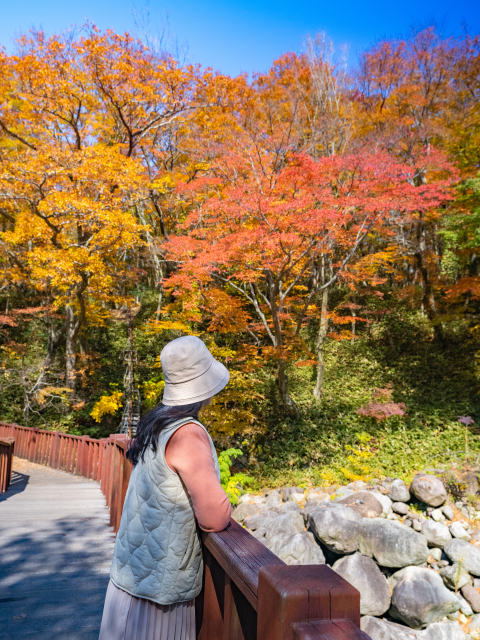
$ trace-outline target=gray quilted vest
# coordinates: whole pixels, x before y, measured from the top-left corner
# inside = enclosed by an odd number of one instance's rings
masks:
[[[165,447],[172,434],[186,423],[193,422],[205,429],[202,424],[191,418],[184,418],[167,427],[159,436],[156,455],[151,448],[145,454],[145,460],[137,463],[132,472],[124,504],[120,526],[116,539],[110,575],[114,584],[134,596],[145,598],[164,605],[191,600],[199,594],[202,588],[203,562],[200,539],[191,500],[178,474],[171,470],[165,459]],[[217,475],[220,479],[218,460],[214,445],[209,435]]]

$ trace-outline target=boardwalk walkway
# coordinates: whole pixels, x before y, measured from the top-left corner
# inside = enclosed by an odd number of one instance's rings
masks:
[[[114,536],[109,525],[109,513],[98,484],[89,480],[15,458],[13,481],[7,493],[0,495],[0,640],[97,640],[113,548]]]

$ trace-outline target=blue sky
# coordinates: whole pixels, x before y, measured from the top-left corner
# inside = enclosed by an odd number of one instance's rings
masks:
[[[33,26],[43,28],[47,33],[60,32],[74,24],[81,25],[87,18],[103,29],[111,28],[117,31],[135,31],[139,24],[154,37],[162,32],[168,21],[171,49],[176,47],[189,62],[198,62],[230,74],[267,70],[275,58],[287,51],[300,51],[307,35],[325,31],[337,46],[344,44],[349,45],[349,63],[354,64],[359,53],[380,38],[406,35],[412,27],[424,26],[435,22],[440,25],[445,34],[460,34],[465,23],[472,34],[480,33],[480,11],[477,0],[404,0],[400,1],[376,0],[327,0],[289,1],[245,0],[241,2],[209,0],[85,0],[76,3],[65,0],[0,0],[0,43],[11,51],[13,37]]]

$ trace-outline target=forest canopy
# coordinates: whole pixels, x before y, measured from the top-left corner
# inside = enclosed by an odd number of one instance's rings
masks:
[[[363,53],[357,65],[347,66],[323,33],[308,40],[302,53],[285,53],[267,73],[230,77],[194,64],[181,64],[166,52],[153,51],[132,36],[86,27],[73,36],[51,36],[34,30],[18,39],[15,54],[0,51],[0,419],[41,427],[100,436],[117,430],[126,395],[123,381],[128,344],[126,316],[134,317],[135,383],[144,411],[160,400],[164,384],[158,356],[165,342],[185,334],[199,335],[231,371],[231,383],[208,411],[208,420],[219,447],[242,444],[253,462],[271,459],[295,469],[325,459],[329,429],[350,414],[352,426],[342,432],[347,440],[385,416],[365,408],[381,397],[389,423],[415,432],[435,414],[435,428],[447,429],[456,415],[478,412],[476,360],[480,285],[480,36],[442,37],[433,27],[412,33],[407,40],[384,39]],[[442,371],[460,390],[445,394],[437,376]],[[419,366],[417,380],[409,379],[407,358]],[[298,440],[282,454],[271,442]],[[441,394],[440,404],[427,396]]]

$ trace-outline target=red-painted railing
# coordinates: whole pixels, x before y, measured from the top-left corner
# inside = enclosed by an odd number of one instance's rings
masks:
[[[14,451],[15,439],[11,437],[1,438],[0,436],[0,493],[6,492],[10,485],[12,473],[12,464]]]
[[[302,566],[288,566],[232,519],[226,530],[216,533],[203,534],[205,568],[204,587],[196,603],[197,627],[197,640],[371,640],[359,629],[360,615],[360,593],[326,565]],[[116,533],[119,528],[123,504],[132,468],[125,455],[128,443],[125,435],[115,435],[99,440],[24,427],[0,422],[0,437],[15,437],[15,455],[33,462],[79,475],[99,482],[110,510],[110,523]]]
[[[15,455],[33,462],[78,475],[99,482],[110,511],[110,523],[116,533],[118,531],[123,504],[132,467],[125,456],[128,443],[125,435],[116,434],[99,440],[83,436],[78,436],[26,427],[0,422],[0,438],[15,438]]]

